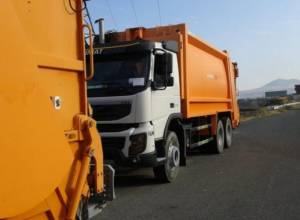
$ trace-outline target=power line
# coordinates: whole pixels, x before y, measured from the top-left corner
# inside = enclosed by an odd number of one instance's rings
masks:
[[[90,25],[92,29],[93,34],[95,35],[94,27],[92,22],[88,7],[87,8],[87,4],[85,0],[84,2],[85,14],[84,16],[88,18],[89,23],[87,24],[91,24]]]
[[[113,23],[115,27],[115,29],[118,29],[118,27],[115,19],[113,15],[111,7],[108,0],[105,0],[106,3],[109,10],[110,15]]]
[[[136,26],[139,26],[138,21],[137,14],[135,8],[135,6],[133,0],[130,0],[131,5],[134,12],[135,19],[136,23]]]
[[[160,4],[159,0],[157,0],[157,4],[159,17],[160,25],[162,25],[162,20],[161,15]]]

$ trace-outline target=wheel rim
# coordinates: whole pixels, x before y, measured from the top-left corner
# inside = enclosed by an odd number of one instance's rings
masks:
[[[173,145],[172,144],[169,148],[168,157],[169,163],[169,167],[171,168],[178,167],[179,165],[179,153],[180,155],[179,151],[178,147],[177,147]]]
[[[180,161],[180,154],[179,147],[177,141],[173,139],[170,143],[170,144],[168,148],[167,160],[166,167],[168,171],[169,175],[170,178],[174,177],[172,176],[177,174],[176,173],[179,167]]]

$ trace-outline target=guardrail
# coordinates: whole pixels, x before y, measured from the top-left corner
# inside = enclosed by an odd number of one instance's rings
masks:
[[[273,110],[278,110],[288,106],[299,105],[300,105],[300,102],[296,102],[292,103],[289,103],[281,105],[279,105],[269,106],[268,109]]]

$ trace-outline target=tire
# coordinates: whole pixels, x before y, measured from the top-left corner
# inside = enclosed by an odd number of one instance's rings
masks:
[[[222,121],[223,120],[219,120],[217,124],[217,129],[216,136],[214,138],[211,146],[212,146],[213,153],[220,154],[223,152],[225,143],[225,134],[224,127]]]
[[[87,220],[89,219],[88,206],[88,199],[84,198],[83,197],[80,201],[79,205],[77,209],[76,218],[76,220]]]
[[[225,132],[225,143],[224,147],[226,148],[230,148],[232,146],[233,138],[233,132],[232,125],[231,121],[229,117],[226,117],[225,119],[224,117],[223,124]]]
[[[166,160],[164,164],[153,168],[154,174],[157,180],[161,182],[168,183],[173,182],[176,178],[178,174],[179,170],[180,160],[180,153],[179,142],[177,136],[175,132],[169,131],[166,139],[165,146]]]

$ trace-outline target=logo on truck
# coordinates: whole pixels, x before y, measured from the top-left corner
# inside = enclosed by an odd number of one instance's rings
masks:
[[[101,48],[94,48],[93,52],[94,50],[94,55],[100,55],[102,53],[103,49]],[[86,55],[90,55],[90,49],[86,49]]]

